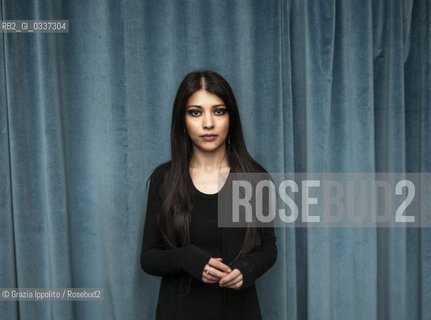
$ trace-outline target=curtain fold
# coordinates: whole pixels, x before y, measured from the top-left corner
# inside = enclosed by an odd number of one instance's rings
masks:
[[[11,177],[10,144],[9,125],[9,115],[7,107],[8,101],[8,90],[6,78],[6,72],[7,66],[5,58],[5,38],[3,33],[0,33],[0,106],[0,165],[0,176],[1,180],[0,187],[0,264],[0,285],[3,287],[17,287],[17,282],[16,261],[14,239],[14,224]],[[11,302],[9,303],[1,303],[0,308],[0,312],[9,316],[14,319],[17,319],[18,313],[18,302]],[[0,17],[3,20],[3,10],[0,10]],[[0,2],[0,9],[2,8]]]
[[[185,74],[194,69],[215,69],[231,83],[237,98],[248,148],[255,158],[270,172],[431,172],[431,33],[431,6],[429,0],[304,0],[236,1],[232,0],[90,1],[32,1],[25,4],[19,1],[1,0],[0,19],[69,19],[69,33],[0,33],[0,288],[102,288],[103,300],[96,302],[46,302],[0,301],[0,315],[9,319],[154,319],[159,279],[145,274],[140,268],[139,258],[146,203],[147,179],[157,165],[169,159],[169,137],[172,104],[177,87]],[[429,228],[277,228],[278,260],[274,267],[258,281],[258,293],[264,319],[431,319],[431,233]]]

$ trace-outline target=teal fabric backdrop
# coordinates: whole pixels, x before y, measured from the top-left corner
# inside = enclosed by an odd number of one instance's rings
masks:
[[[1,19],[68,19],[71,31],[65,34],[0,34],[0,287],[51,287],[102,287],[104,298],[99,302],[0,302],[0,319],[154,319],[159,280],[140,271],[139,257],[146,202],[146,180],[154,167],[169,158],[169,136],[171,108],[176,88],[184,74],[195,69],[214,69],[226,77],[237,95],[248,146],[254,157],[270,171],[352,172],[397,171],[431,172],[431,33],[431,6],[429,0],[291,0],[237,0],[87,1],[1,0]],[[431,233],[429,229],[292,229],[277,229],[279,256],[277,264],[257,283],[264,319],[358,320],[395,319],[431,319]]]

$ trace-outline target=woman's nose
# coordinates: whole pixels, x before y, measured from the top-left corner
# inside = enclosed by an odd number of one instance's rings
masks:
[[[214,120],[211,114],[208,114],[203,117],[203,127],[206,129],[210,129],[214,127]]]

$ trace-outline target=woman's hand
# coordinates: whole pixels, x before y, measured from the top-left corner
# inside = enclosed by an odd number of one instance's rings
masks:
[[[243,283],[243,276],[241,272],[237,269],[234,269],[234,270],[224,277],[219,281],[220,286],[223,287],[234,289],[239,289],[242,287]]]
[[[207,264],[206,264],[202,273],[202,280],[204,283],[208,283],[212,284],[217,283],[223,278],[224,278],[230,274],[231,270],[228,266],[221,262],[223,258],[211,258]]]
[[[224,287],[234,289],[238,289],[242,287],[243,283],[243,276],[241,272],[237,269],[232,271],[228,266],[221,262],[223,260],[220,258],[211,258],[207,264],[206,264],[202,273],[202,282],[212,284],[219,283],[220,287]]]

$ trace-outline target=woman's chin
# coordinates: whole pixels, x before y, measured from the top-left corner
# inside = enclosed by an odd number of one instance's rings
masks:
[[[213,153],[220,152],[220,151],[225,149],[225,144],[220,144],[216,142],[210,142],[212,143],[198,144],[194,144],[194,149],[198,151],[198,152]]]

